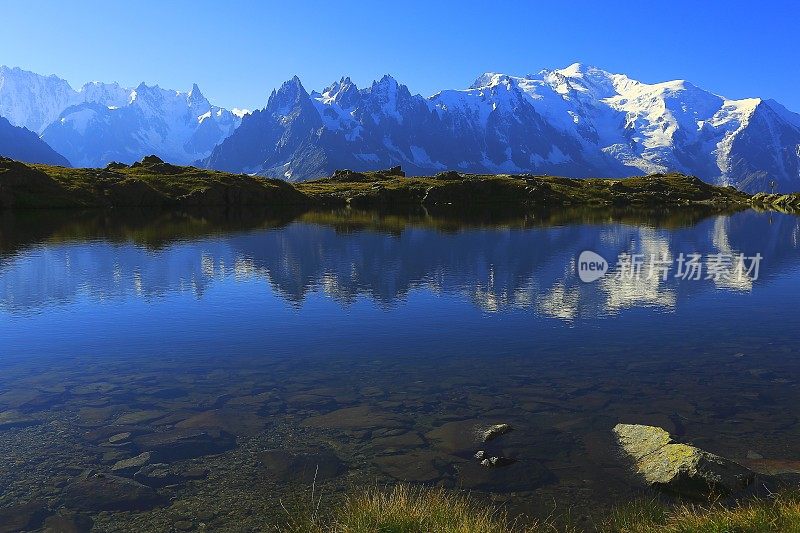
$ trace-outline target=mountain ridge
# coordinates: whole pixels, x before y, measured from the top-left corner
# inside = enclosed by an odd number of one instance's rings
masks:
[[[401,164],[412,176],[449,169],[475,173],[543,173],[573,177],[605,177],[663,172],[691,173],[716,184],[740,186],[753,192],[768,189],[774,180],[776,190],[800,190],[800,117],[776,102],[759,98],[730,100],[681,79],[650,84],[579,63],[522,77],[490,72],[480,75],[468,89],[446,89],[424,99],[388,75],[361,90],[346,76],[320,91],[306,91],[297,75],[272,94],[270,101],[294,87],[300,87],[278,107],[273,103],[242,121],[247,125],[224,140],[204,163],[207,167],[298,180],[327,176],[335,169],[371,170]]]
[[[76,166],[97,167],[115,160],[130,164],[151,153],[171,162],[298,181],[326,176],[343,167],[364,172],[401,164],[409,175],[423,175],[448,170],[470,173],[550,174],[572,177],[612,177],[671,172],[692,174],[717,185],[733,185],[749,192],[800,190],[800,116],[773,100],[758,98],[731,100],[683,80],[647,83],[576,62],[568,67],[519,76],[486,71],[465,89],[445,89],[427,98],[414,93],[388,74],[361,89],[346,75],[319,91],[307,91],[297,75],[272,91],[264,108],[249,114],[212,105],[195,84],[185,93],[142,83],[130,90],[115,83],[89,82],[77,90],[55,75],[43,76],[16,68],[0,67],[0,112],[12,125],[28,127]]]
[[[0,156],[8,157],[25,163],[39,163],[67,167],[71,166],[68,160],[43,141],[37,135],[26,128],[14,126],[5,117],[0,117]]]

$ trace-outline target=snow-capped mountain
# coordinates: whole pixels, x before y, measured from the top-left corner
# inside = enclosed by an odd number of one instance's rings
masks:
[[[89,102],[68,107],[42,132],[42,138],[76,166],[87,167],[103,166],[112,161],[131,163],[149,154],[155,154],[165,160],[178,164],[188,164],[209,156],[213,148],[234,131],[240,125],[241,117],[230,111],[212,105],[202,94],[196,84],[186,93],[164,89],[142,83],[129,93],[127,100],[120,106],[109,106]]]
[[[186,164],[208,157],[212,149],[237,128],[245,111],[231,111],[212,105],[195,85],[191,91],[184,93],[141,84],[135,89],[124,88],[115,83],[89,82],[76,91],[66,81],[55,76],[44,76],[16,68],[0,67],[0,116],[6,117],[12,125],[25,127],[39,134],[50,146],[63,155],[75,166],[103,166],[113,160],[130,163],[152,153],[174,163]]]
[[[683,81],[648,84],[577,63],[561,70],[547,70],[523,78],[488,72],[465,90],[445,90],[429,98],[413,94],[389,76],[360,90],[346,77],[320,92],[308,93],[296,77],[271,94],[266,108],[244,118],[241,127],[215,149],[206,162],[210,168],[258,173],[295,180],[324,176],[339,168],[369,170],[400,164],[410,174],[424,174],[449,169],[471,172],[547,173],[578,177],[631,175],[671,171],[693,174],[711,182],[738,186],[750,191],[765,190],[774,179],[778,190],[800,190],[800,116],[767,99],[728,100]]]
[[[33,163],[39,163],[63,166],[70,166],[68,161],[61,155],[56,152],[34,133],[25,128],[12,125],[7,119],[0,117],[0,156],[8,157],[18,161]]]
[[[108,84],[97,82],[86,83],[80,90],[74,90],[67,81],[53,75],[45,76],[15,68],[0,66],[0,116],[5,117],[12,125],[24,127],[39,134],[60,115],[63,110],[70,106],[86,102],[90,102],[108,106],[124,105],[128,98],[130,91],[121,87],[115,83]]]
[[[152,153],[176,164],[200,162],[211,168],[301,180],[327,175],[337,168],[368,170],[400,165],[410,174],[427,174],[450,169],[474,173],[548,173],[575,177],[606,176],[610,177],[671,171],[693,174],[713,183],[734,185],[750,192],[771,189],[773,182],[777,191],[800,191],[800,117],[774,101],[758,99],[729,100],[683,81],[648,84],[592,67],[577,64],[522,77],[493,73],[482,74],[467,90],[445,90],[427,98],[413,94],[389,75],[361,90],[347,77],[318,92],[307,92],[297,76],[272,93],[265,108],[250,114],[215,107],[195,87],[185,93],[142,84],[133,89],[92,81],[76,91],[63,79],[0,66],[0,115],[16,126],[26,126],[76,166],[103,166],[113,160],[132,162]]]

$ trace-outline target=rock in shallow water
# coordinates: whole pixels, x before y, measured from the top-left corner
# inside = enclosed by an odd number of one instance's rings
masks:
[[[72,509],[94,512],[107,511],[122,511],[143,510],[151,508],[160,502],[160,497],[152,488],[126,478],[102,474],[95,474],[68,485],[65,490],[64,499],[66,506]]]
[[[22,428],[42,424],[43,420],[27,417],[16,411],[6,411],[1,413],[0,414],[0,431],[15,428]]]
[[[613,430],[618,442],[624,451],[633,459],[635,468],[648,485],[692,497],[705,497],[711,494],[729,494],[745,488],[753,481],[754,476],[753,472],[734,462],[687,444],[674,443],[669,433],[659,427],[642,425],[618,424]]]
[[[268,472],[278,480],[282,482],[292,481],[309,484],[315,481],[321,481],[333,478],[345,472],[347,467],[335,454],[326,451],[311,453],[294,453],[284,450],[268,450],[261,453],[259,457]]]
[[[473,450],[475,445],[493,440],[513,430],[512,426],[506,423],[487,425],[482,421],[477,419],[470,419],[448,422],[428,432],[426,436],[437,448],[450,453],[458,453]]]
[[[513,430],[513,428],[510,424],[503,423],[497,424],[491,426],[485,430],[482,435],[483,442],[487,442],[492,440],[500,436]]]
[[[72,511],[66,510],[62,510],[58,514],[48,517],[44,524],[43,533],[88,533],[92,530],[94,522],[89,516]]]
[[[236,440],[234,436],[223,431],[213,430],[176,429],[168,431],[143,435],[134,439],[135,445],[142,451],[151,451],[153,460],[161,462],[170,462],[177,461],[225,452],[236,446]]]
[[[41,501],[35,501],[33,502],[0,508],[0,533],[12,533],[20,531],[33,530],[38,529],[44,520],[50,513],[45,502]]]
[[[506,457],[489,455],[485,450],[480,450],[474,454],[474,458],[480,462],[481,466],[492,468],[506,466],[514,463],[516,460]]]
[[[151,452],[145,452],[135,457],[118,461],[112,466],[112,471],[118,474],[131,474],[148,464],[151,460]]]
[[[109,437],[108,442],[112,444],[116,444],[127,441],[131,436],[131,432],[124,432],[113,435]]]
[[[204,479],[209,473],[208,469],[200,467],[189,468],[185,470],[178,467],[178,466],[161,463],[146,465],[134,474],[133,479],[138,482],[156,488],[184,483],[193,480]]]
[[[392,455],[385,455],[376,457],[373,462],[383,473],[401,481],[416,482],[432,482],[440,479],[449,462],[447,456],[426,450],[413,450],[408,453]]]

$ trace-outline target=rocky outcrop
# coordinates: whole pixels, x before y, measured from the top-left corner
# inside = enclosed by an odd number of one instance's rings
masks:
[[[211,171],[165,163],[155,156],[149,156],[131,166],[111,165],[103,169],[65,169],[60,167],[30,166],[0,157],[0,208],[93,207],[266,207],[274,210],[322,207],[455,209],[493,207],[524,209],[559,208],[567,206],[618,207],[674,207],[691,206],[726,212],[744,209],[755,204],[750,196],[730,187],[711,186],[694,177],[675,174],[661,174],[624,179],[571,179],[551,176],[511,175],[480,175],[443,173],[430,177],[404,177],[400,167],[372,172],[337,171],[329,178],[295,184],[283,180]],[[762,205],[770,207],[795,204],[759,197]]]
[[[800,193],[788,194],[775,194],[757,193],[751,198],[751,202],[754,207],[762,209],[775,210],[783,212],[792,213],[800,211]]]
[[[727,495],[747,487],[754,479],[753,472],[734,462],[687,444],[675,443],[669,433],[662,428],[644,425],[619,424],[614,427],[613,431],[621,448],[633,461],[636,472],[650,486],[690,497],[706,497],[710,495]]]
[[[274,208],[310,204],[309,199],[287,182],[245,175],[228,174],[172,165],[164,162],[155,156],[149,156],[129,167],[124,165],[110,165],[103,169],[65,169],[58,167],[29,166],[0,156],[0,209],[23,208],[79,207],[220,207],[267,206]]]

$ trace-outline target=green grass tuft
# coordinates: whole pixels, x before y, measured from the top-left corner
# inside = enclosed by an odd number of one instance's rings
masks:
[[[462,494],[438,488],[413,487],[402,483],[388,490],[371,489],[362,494],[348,497],[343,504],[327,516],[320,516],[311,505],[301,515],[291,515],[279,530],[288,533],[506,533],[522,533],[544,531],[537,526],[522,526],[509,521],[505,513],[487,506],[479,504]]]

